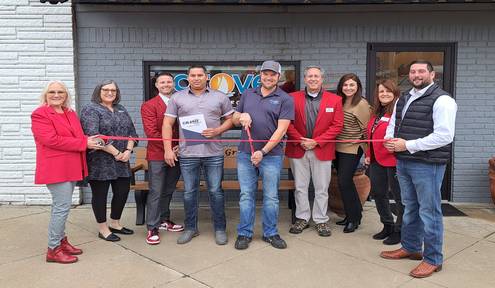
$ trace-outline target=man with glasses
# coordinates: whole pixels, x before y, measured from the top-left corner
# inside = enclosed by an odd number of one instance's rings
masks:
[[[195,65],[188,68],[188,77],[189,87],[174,94],[168,104],[163,125],[163,137],[169,140],[172,136],[173,126],[178,117],[180,138],[187,140],[179,143],[179,163],[185,187],[184,198],[185,220],[185,230],[177,240],[177,244],[186,244],[199,234],[197,225],[198,221],[198,202],[200,178],[200,170],[203,169],[209,195],[210,206],[212,211],[215,234],[215,242],[219,245],[225,245],[228,241],[226,231],[226,222],[224,204],[224,196],[221,184],[223,172],[224,153],[222,143],[213,141],[186,141],[189,140],[219,139],[221,134],[232,127],[232,116],[234,112],[230,100],[224,93],[207,87],[207,69],[203,66]],[[171,141],[164,141],[165,151],[165,162],[172,167],[176,166],[177,157],[174,151]]]
[[[164,147],[162,142],[156,141],[148,141],[146,158],[148,162],[148,168],[150,188],[147,198],[147,209],[146,222],[148,230],[146,241],[149,245],[160,244],[159,229],[175,232],[182,231],[184,227],[170,220],[170,203],[180,175],[180,170],[179,165],[173,166],[167,165],[164,160]],[[158,90],[158,95],[142,104],[141,109],[141,113],[144,131],[147,137],[152,138],[162,138],[162,130],[164,115],[169,101],[173,93],[175,92],[173,75],[166,72],[160,72],[155,77],[155,86]],[[173,133],[173,138],[178,139],[178,127],[176,122],[172,127]],[[178,149],[178,142],[173,142],[173,149]]]

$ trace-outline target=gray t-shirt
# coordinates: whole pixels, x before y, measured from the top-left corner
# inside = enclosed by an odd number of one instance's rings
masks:
[[[207,88],[203,94],[196,96],[188,89],[182,90],[173,94],[167,106],[166,115],[174,118],[202,114],[204,115],[207,128],[215,128],[221,126],[221,118],[230,115],[234,112],[229,98],[223,93],[213,89]],[[200,157],[223,156],[223,145],[219,142],[209,142],[204,144],[188,145],[188,143],[181,141],[179,145],[179,153],[180,157]],[[181,139],[185,139],[183,131],[179,124],[179,134]],[[213,139],[220,139],[221,135],[219,135]]]

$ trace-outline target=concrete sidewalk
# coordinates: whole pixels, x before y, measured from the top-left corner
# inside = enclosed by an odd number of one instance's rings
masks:
[[[200,235],[184,246],[175,244],[179,233],[161,232],[162,243],[156,246],[145,244],[145,226],[134,226],[135,208],[125,208],[122,224],[135,230],[135,235],[122,236],[122,241],[113,243],[98,239],[96,225],[90,205],[80,206],[71,211],[66,231],[70,241],[85,250],[78,263],[69,265],[46,263],[44,259],[47,245],[47,229],[50,207],[0,206],[0,287],[53,287],[250,287],[447,287],[495,287],[495,208],[491,205],[456,205],[470,217],[444,217],[445,237],[444,245],[445,261],[443,271],[425,279],[414,279],[407,275],[419,262],[408,260],[393,261],[381,259],[378,255],[381,250],[395,248],[399,246],[385,246],[370,236],[381,229],[376,210],[372,205],[366,203],[363,222],[356,233],[342,234],[342,227],[334,224],[338,217],[331,213],[332,236],[327,238],[318,237],[313,227],[298,235],[289,234],[290,212],[282,208],[280,215],[280,233],[290,246],[285,250],[278,250],[261,241],[258,212],[256,234],[249,249],[240,252],[233,248],[236,235],[235,228],[239,218],[238,208],[227,208],[229,243],[225,246],[216,246],[208,208],[200,208]],[[183,209],[178,208],[171,211],[175,221],[182,221]]]

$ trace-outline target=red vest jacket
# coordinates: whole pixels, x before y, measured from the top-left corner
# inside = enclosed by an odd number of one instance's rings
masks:
[[[342,101],[340,97],[332,93],[324,91],[322,97],[313,133],[313,139],[319,143],[313,150],[317,158],[322,161],[326,161],[335,159],[335,143],[323,142],[323,140],[334,140],[341,131],[343,127],[343,117]],[[294,92],[290,94],[294,99],[295,113],[295,119],[291,123],[287,131],[288,139],[293,140],[298,140],[306,136],[305,91]],[[285,155],[291,158],[303,158],[305,151],[300,145],[300,143],[287,143]]]
[[[31,129],[36,143],[36,161],[35,184],[50,184],[71,181],[77,181],[81,180],[88,175],[86,159],[87,138],[84,134],[79,120],[75,112],[64,109],[66,113],[68,122],[63,119],[51,106],[40,106],[31,114],[32,125]]]
[[[165,112],[167,107],[159,95],[158,95],[143,103],[141,107],[141,114],[143,125],[144,130],[146,137],[151,138],[162,138],[162,126]],[[146,160],[164,160],[164,147],[162,141],[148,141],[147,148],[147,153]],[[176,123],[173,127],[173,138],[177,139],[179,138],[178,127]],[[172,146],[178,145],[178,142],[173,142]]]
[[[394,154],[390,152],[384,147],[383,143],[377,142],[376,143],[372,143],[371,147],[373,147],[374,158],[381,166],[388,167],[396,167],[396,159]],[[390,114],[385,114],[379,121],[375,129],[374,133],[371,133],[372,128],[376,118],[376,115],[372,117],[368,123],[367,132],[369,139],[384,139],[388,125],[390,121]],[[365,153],[366,157],[370,157],[371,155],[370,149],[368,145],[368,149]]]

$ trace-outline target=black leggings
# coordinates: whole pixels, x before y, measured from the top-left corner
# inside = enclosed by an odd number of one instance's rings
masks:
[[[102,181],[98,180],[90,180],[89,182],[92,192],[92,207],[97,223],[103,223],[107,221],[106,212],[108,191],[111,184],[113,196],[111,203],[111,219],[116,220],[120,219],[126,202],[127,200],[130,188],[130,177],[120,177],[114,180],[106,180]]]
[[[396,232],[401,230],[403,211],[404,213],[404,207],[401,202],[400,188],[397,177],[395,167],[386,167],[382,166],[375,161],[370,164],[369,172],[371,183],[371,194],[374,198],[377,210],[380,216],[380,221],[386,225],[393,225]],[[391,194],[396,204],[397,219],[395,223],[391,210],[389,200],[389,189],[390,187]]]
[[[358,165],[363,152],[360,147],[357,154],[342,153],[338,152],[336,153],[337,163],[336,170],[337,168],[338,184],[344,206],[344,208],[348,221],[357,222],[361,220],[362,216],[362,206],[353,180],[354,174]]]

